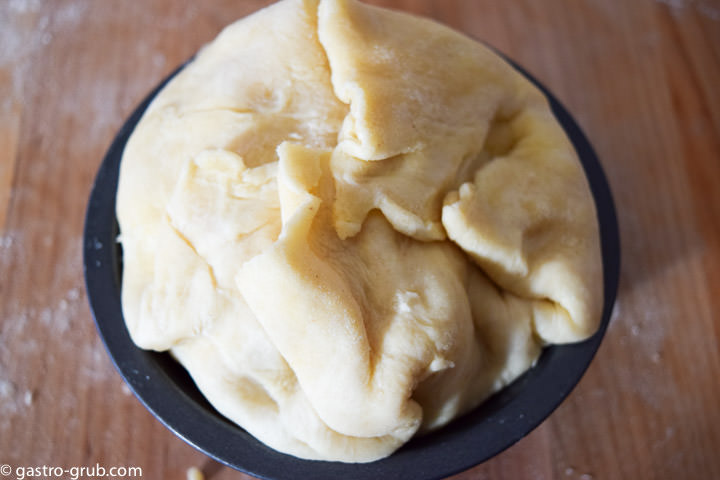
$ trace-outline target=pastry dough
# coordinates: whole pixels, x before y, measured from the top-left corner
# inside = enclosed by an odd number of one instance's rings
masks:
[[[435,22],[349,0],[283,0],[229,26],[157,95],[130,138],[122,160],[116,207],[124,256],[122,303],[127,328],[138,347],[170,352],[187,370],[216,409],[272,448],[303,458],[365,463],[388,455],[417,433],[437,428],[471,409],[532,366],[545,344],[580,341],[594,333],[600,318],[602,278],[597,221],[592,197],[576,154],[540,92],[486,47]]]

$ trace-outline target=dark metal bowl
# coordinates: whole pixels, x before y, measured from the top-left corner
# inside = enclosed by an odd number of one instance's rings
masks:
[[[157,353],[140,349],[131,341],[123,319],[120,298],[122,267],[122,249],[116,241],[118,233],[115,208],[119,164],[128,138],[151,101],[168,81],[184,67],[179,68],[157,86],[135,110],[117,134],[100,167],[88,203],[84,234],[84,270],[88,297],[97,328],[116,367],[136,396],[154,416],[179,437],[218,461],[249,474],[268,479],[310,478],[315,479],[438,479],[463,471],[488,459],[508,448],[536,428],[568,395],[583,375],[599,346],[608,325],[618,286],[620,259],[619,233],[614,205],[606,178],[594,151],[578,125],[556,98],[525,71],[513,65],[545,93],[557,118],[575,147],[586,173],[596,204],[601,236],[605,295],[602,322],[597,334],[581,343],[546,348],[535,366],[473,411],[457,419],[438,431],[412,440],[389,457],[372,463],[356,464],[303,460],[272,450],[218,413],[201,394],[188,374],[168,353]]]

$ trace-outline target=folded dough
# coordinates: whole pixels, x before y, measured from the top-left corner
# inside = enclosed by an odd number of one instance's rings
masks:
[[[542,96],[529,82],[481,44],[431,21],[346,0],[284,0],[229,26],[159,93],[132,134],[122,160],[116,206],[124,255],[122,298],[124,318],[134,342],[142,348],[171,352],[185,367],[216,409],[272,448],[304,458],[366,463],[390,454],[417,433],[439,427],[472,408],[532,366],[544,344],[580,341],[595,332],[600,316],[602,275],[596,215],[590,191],[575,153]]]

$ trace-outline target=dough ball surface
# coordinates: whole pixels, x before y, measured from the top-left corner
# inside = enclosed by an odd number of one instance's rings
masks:
[[[172,352],[217,410],[272,448],[303,458],[366,463],[389,455],[415,435],[440,427],[473,408],[531,367],[547,344],[581,341],[594,333],[600,320],[602,275],[597,221],[593,200],[578,158],[540,91],[482,44],[432,21],[347,0],[283,0],[229,26],[157,95],[128,141],[121,166],[116,205],[124,257],[122,296],[124,318],[133,340],[141,348]]]

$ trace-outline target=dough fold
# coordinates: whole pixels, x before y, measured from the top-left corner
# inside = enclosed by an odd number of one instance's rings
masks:
[[[387,456],[417,434],[441,427],[474,407],[533,366],[545,344],[579,341],[593,334],[601,317],[602,275],[595,207],[579,161],[543,96],[530,83],[484,46],[435,22],[349,0],[283,0],[229,26],[157,95],[128,141],[121,165],[116,207],[123,250],[122,304],[126,325],[136,345],[170,353],[190,372],[198,387],[219,412],[274,449],[304,458],[365,463]]]

